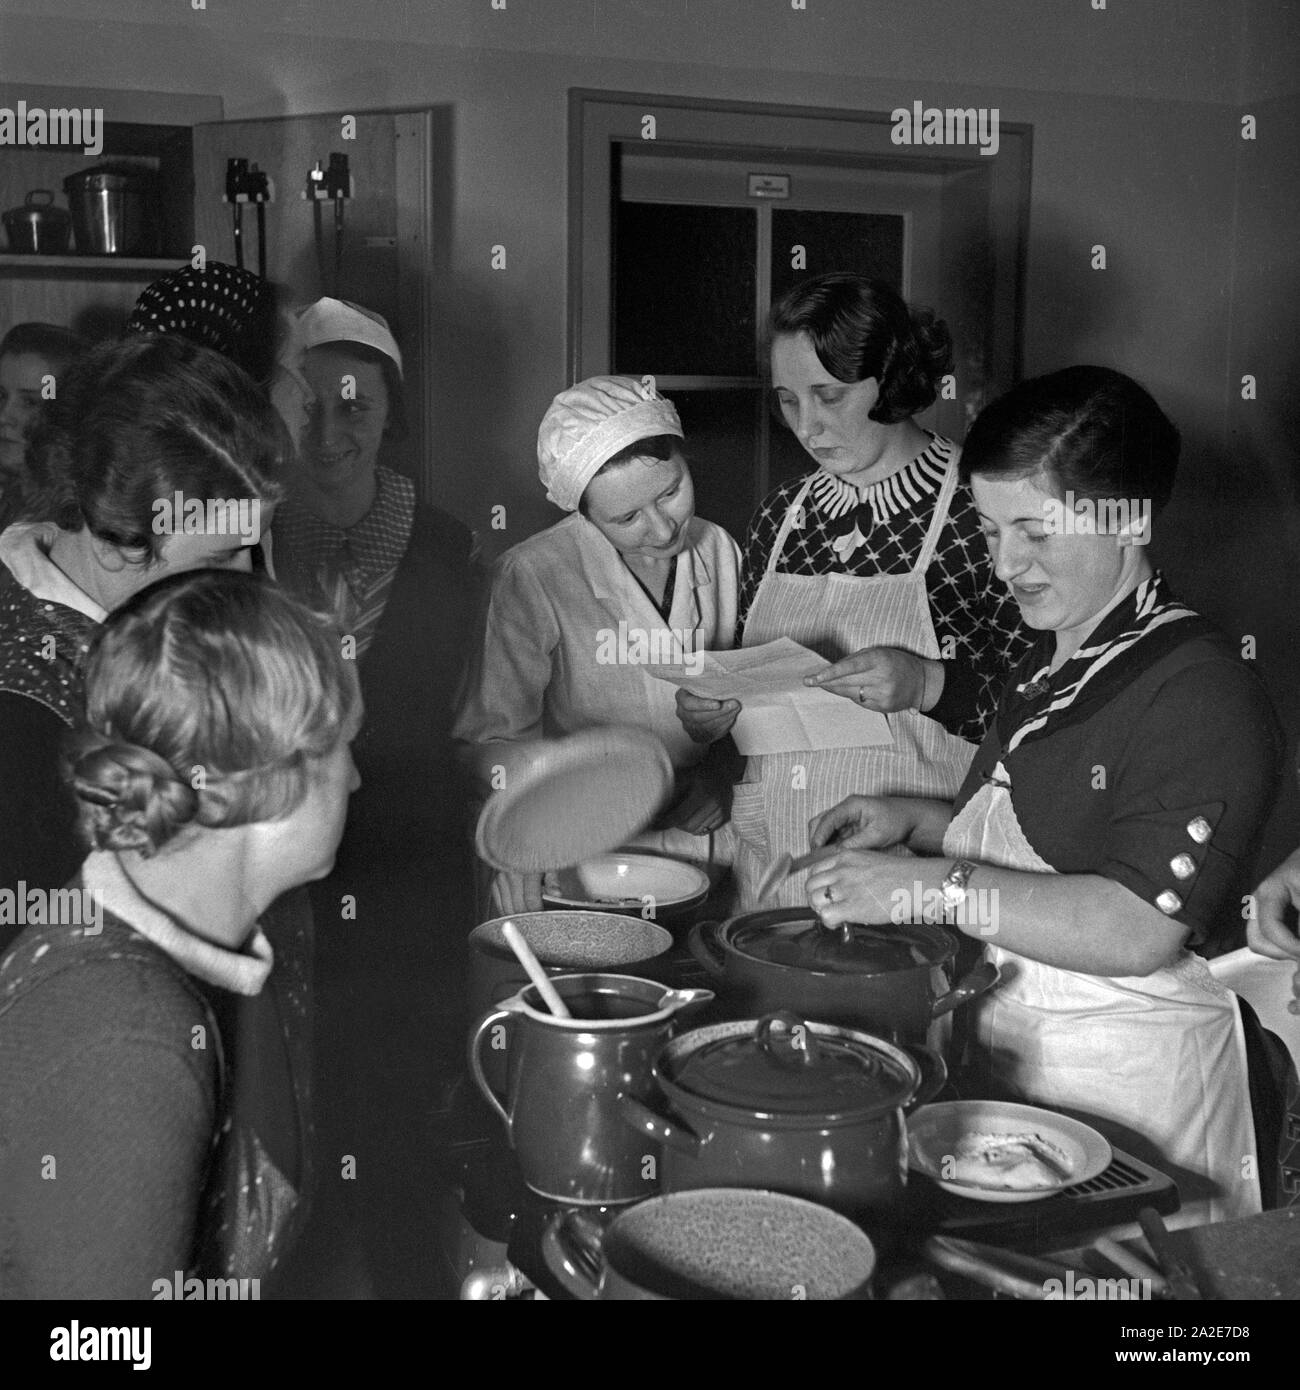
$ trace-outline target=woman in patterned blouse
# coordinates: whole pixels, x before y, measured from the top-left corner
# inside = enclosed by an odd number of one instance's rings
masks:
[[[773,386],[785,421],[818,466],[813,473],[781,484],[764,500],[750,525],[745,545],[740,610],[744,647],[790,636],[834,663],[810,682],[890,716],[891,745],[868,748],[842,748],[752,757],[732,807],[741,907],[752,907],[761,870],[780,852],[804,853],[810,819],[853,791],[945,788],[954,795],[992,712],[1008,668],[1026,647],[1015,605],[993,578],[970,491],[957,477],[958,450],[950,441],[921,428],[912,417],[932,403],[952,360],[949,331],[926,310],[910,310],[888,286],[848,274],[831,274],[800,282],[773,307],[769,324]],[[710,701],[682,692],[677,703],[684,725],[701,742],[722,737],[740,710],[737,701]],[[805,902],[802,874],[784,883],[779,900],[791,907]]]
[[[59,775],[60,741],[81,710],[83,653],[96,626],[131,595],[172,573],[199,568],[250,568],[253,549],[280,496],[280,436],[270,407],[243,372],[217,353],[177,337],[139,337],[94,348],[70,368],[32,446],[31,464],[51,485],[40,519],[16,523],[0,534],[0,885],[57,888],[75,871],[83,852],[74,832],[75,806]],[[232,502],[248,529],[230,525],[237,517],[227,509],[208,511],[207,502]],[[17,932],[17,924],[0,921],[0,952]],[[189,510],[188,503],[202,504],[202,517]]]

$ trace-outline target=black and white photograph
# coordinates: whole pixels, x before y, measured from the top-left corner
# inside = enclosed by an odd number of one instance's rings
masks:
[[[1078,1347],[1082,1373],[1132,1362],[1281,1364],[1285,1305],[1300,1298],[1300,7],[1270,0],[0,0],[0,1297],[33,1368],[84,1361],[176,1375],[202,1338],[221,1368],[253,1328],[287,1330],[328,1367],[332,1302],[377,1304],[357,1326],[426,1342],[432,1302],[733,1301],[963,1304],[901,1313],[895,1334],[977,1333]],[[1089,1302],[1078,1321],[1007,1304]],[[436,1324],[465,1348],[476,1332],[451,1309]]]

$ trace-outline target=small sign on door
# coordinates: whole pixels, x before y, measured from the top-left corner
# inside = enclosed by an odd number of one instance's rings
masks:
[[[748,193],[750,197],[769,199],[788,199],[790,195],[790,176],[781,174],[749,173],[748,178]]]

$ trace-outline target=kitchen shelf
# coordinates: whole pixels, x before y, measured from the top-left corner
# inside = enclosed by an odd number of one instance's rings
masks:
[[[150,276],[174,270],[187,258],[180,255],[165,257],[100,256],[92,255],[51,255],[16,253],[2,253],[0,257],[0,269],[6,270],[48,273],[71,273],[90,278],[101,276],[130,276],[146,273]]]

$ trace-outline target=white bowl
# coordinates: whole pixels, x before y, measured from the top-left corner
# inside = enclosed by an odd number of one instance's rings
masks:
[[[1072,1118],[1039,1107],[1000,1101],[965,1100],[923,1105],[907,1122],[911,1168],[932,1178],[943,1190],[965,1198],[998,1203],[1015,1203],[1039,1200],[1099,1176],[1112,1162],[1112,1147],[1098,1131]],[[1035,1134],[1062,1151],[1070,1163],[1070,1176],[1057,1183],[1026,1190],[992,1186],[942,1177],[944,1158],[953,1155],[962,1136],[973,1134]]]
[[[543,886],[543,901],[560,907],[602,910],[640,910],[649,904],[656,911],[681,908],[704,900],[710,887],[707,874],[695,865],[671,858],[652,854],[616,852],[595,856],[572,868],[554,871],[546,875]]]

